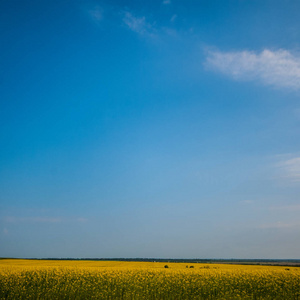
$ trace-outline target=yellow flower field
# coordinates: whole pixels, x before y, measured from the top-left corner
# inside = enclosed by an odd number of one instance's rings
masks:
[[[98,261],[24,260],[2,259],[0,263],[0,299],[148,299],[256,299],[300,299],[300,269],[295,267],[255,266],[251,265],[199,264],[146,262]]]

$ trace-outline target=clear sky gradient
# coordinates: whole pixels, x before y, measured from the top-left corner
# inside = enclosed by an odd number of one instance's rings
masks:
[[[223,0],[97,1],[9,0],[0,3],[0,257],[100,257],[221,258],[299,258],[300,234],[300,2],[295,0]]]

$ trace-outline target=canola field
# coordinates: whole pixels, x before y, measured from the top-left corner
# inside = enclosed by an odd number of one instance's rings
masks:
[[[294,299],[300,299],[300,268],[294,267],[286,267],[243,265],[209,264],[198,264],[147,262],[97,261],[73,261],[0,259],[0,299],[111,299],[172,299],[176,300],[185,299]]]

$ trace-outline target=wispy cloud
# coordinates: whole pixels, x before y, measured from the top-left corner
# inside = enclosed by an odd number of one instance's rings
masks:
[[[51,217],[23,217],[5,216],[7,217],[2,217],[1,220],[2,221],[5,223],[53,223],[72,222],[78,222],[83,223],[81,222],[85,222],[88,220],[85,218],[80,217],[78,218],[71,218]]]
[[[61,218],[47,217],[22,217],[6,216],[8,217],[3,217],[2,220],[7,223],[28,223],[58,223],[62,221],[62,219]]]
[[[246,204],[247,205],[252,204],[255,202],[252,200],[243,200],[239,202],[242,204]]]
[[[141,35],[153,35],[153,27],[150,23],[146,22],[146,20],[145,16],[139,17],[136,16],[131,13],[132,12],[126,11],[124,14],[123,21],[126,26],[131,30]]]
[[[298,157],[293,157],[282,161],[277,164],[281,171],[281,176],[288,179],[292,182],[300,182],[300,157],[296,156]]]
[[[103,9],[99,6],[97,6],[92,9],[88,11],[93,20],[97,22],[101,21],[103,18]]]
[[[77,222],[84,223],[88,221],[88,219],[87,218],[79,217],[80,218],[76,218],[75,221]]]
[[[124,27],[134,32],[140,36],[147,39],[149,38],[153,40],[162,40],[166,36],[177,36],[177,32],[172,26],[168,27],[164,26],[159,26],[159,22],[152,17],[148,15],[142,15],[135,11],[130,10],[126,8],[125,10],[119,6],[105,5],[104,7],[100,6],[96,6],[89,9],[85,9],[85,11],[94,24],[99,25],[105,24],[110,26],[115,25]],[[177,19],[177,15],[173,14],[169,19],[171,25]],[[171,0],[166,0],[162,2],[164,5],[171,4]],[[111,20],[108,22],[109,18]]]
[[[171,17],[170,22],[174,22],[176,20],[177,16],[176,14],[175,14]]]
[[[236,80],[258,80],[264,84],[276,87],[282,87],[294,89],[300,89],[300,56],[293,55],[290,51],[282,49],[275,51],[266,49],[259,53],[248,51],[227,52],[215,51],[209,51],[206,60],[206,66],[229,76]]]
[[[294,222],[288,223],[280,222],[281,221],[273,223],[259,225],[258,228],[261,229],[292,229],[290,228],[296,229],[300,229],[300,222]]]
[[[292,205],[288,205],[278,206],[274,206],[270,207],[270,210],[281,211],[293,212],[300,211],[300,204],[296,204]]]

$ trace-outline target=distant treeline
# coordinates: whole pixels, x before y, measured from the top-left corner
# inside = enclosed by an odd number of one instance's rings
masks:
[[[300,259],[186,259],[182,258],[178,259],[158,258],[28,258],[26,259],[49,260],[73,260],[96,261],[119,261],[142,262],[153,262],[186,263],[227,263],[250,264],[300,264]],[[0,258],[1,260],[5,258]],[[8,258],[11,259],[13,258]]]

